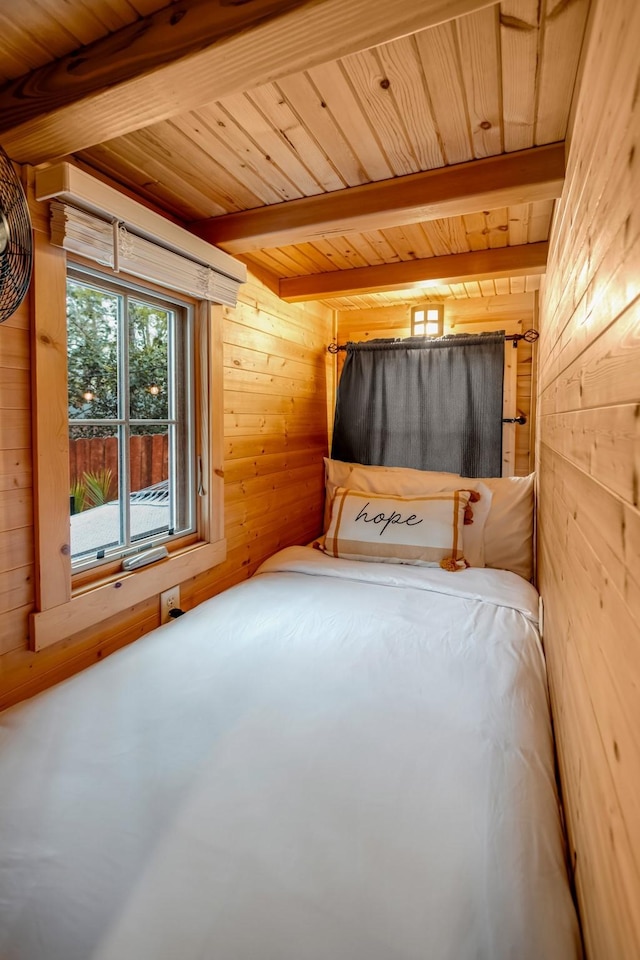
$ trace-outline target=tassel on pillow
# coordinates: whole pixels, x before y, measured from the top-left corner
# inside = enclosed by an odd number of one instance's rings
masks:
[[[462,569],[466,569],[469,565],[465,559],[455,560],[452,556],[447,558],[443,558],[439,563],[439,566],[443,569],[449,572],[456,572]]]
[[[469,493],[469,502],[465,508],[464,519],[464,525],[469,525],[473,524],[473,511],[471,504],[479,501],[481,496],[479,492],[471,489],[463,490],[463,492]]]

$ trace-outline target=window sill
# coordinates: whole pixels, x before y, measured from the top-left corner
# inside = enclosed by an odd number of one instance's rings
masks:
[[[122,570],[122,557],[82,570],[72,571],[71,584],[71,596],[75,597],[112,583],[125,575]],[[196,532],[163,544],[168,547],[169,559],[175,556],[180,556],[187,548],[196,546],[200,547],[204,545],[203,540]]]
[[[226,539],[210,543],[198,543],[182,551],[174,553],[167,559],[139,570],[123,574],[115,579],[72,597],[69,601],[40,612],[33,613],[30,618],[30,649],[37,652],[63,640],[82,630],[99,623],[137,603],[163,591],[224,561],[226,557]]]

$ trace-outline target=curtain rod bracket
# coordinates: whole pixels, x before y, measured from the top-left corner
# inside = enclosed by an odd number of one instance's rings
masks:
[[[524,425],[527,423],[527,419],[525,415],[521,414],[517,417],[513,418],[503,418],[502,420],[503,424],[509,424],[513,423],[515,424]]]

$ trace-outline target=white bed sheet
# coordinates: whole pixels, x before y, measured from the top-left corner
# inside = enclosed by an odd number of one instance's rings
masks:
[[[537,595],[532,586],[509,572],[477,569],[459,572],[334,560],[308,548],[289,548],[267,562],[253,580],[234,588],[59,686],[0,715],[0,957],[4,960],[502,960],[574,960],[580,953],[576,920],[567,883],[555,786],[544,668],[536,627]]]

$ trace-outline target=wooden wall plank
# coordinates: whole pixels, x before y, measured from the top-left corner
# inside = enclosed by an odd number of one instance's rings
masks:
[[[527,419],[527,424],[517,426],[516,433],[516,449],[515,476],[527,475],[534,471],[535,421],[535,412],[533,398],[534,382],[532,374],[535,346],[525,341],[519,341],[517,347],[517,370],[516,411],[517,415],[524,415]]]
[[[578,528],[571,511],[575,511],[573,493],[565,486],[570,503],[563,502],[554,487],[545,489],[546,476],[540,493],[550,508],[541,538],[545,561],[554,554],[553,576],[548,576],[550,601],[561,601],[573,627],[560,650],[556,647],[553,656],[564,655],[564,683],[558,685],[556,674],[551,676],[557,702],[566,696],[580,704],[577,713],[561,712],[560,725],[572,726],[579,717],[582,723],[578,736],[584,741],[587,736],[591,748],[585,756],[597,751],[600,757],[599,773],[594,777],[589,760],[576,781],[570,781],[576,793],[569,800],[584,815],[584,791],[597,790],[603,799],[601,808],[589,810],[590,818],[606,816],[607,830],[595,830],[587,845],[596,849],[590,869],[595,873],[607,872],[612,882],[599,906],[613,917],[606,927],[621,931],[618,957],[636,956],[633,946],[640,935],[640,919],[635,908],[635,891],[639,882],[640,819],[636,786],[640,770],[636,720],[640,665],[635,651],[638,628],[589,541]],[[581,874],[581,826],[573,837],[577,858],[576,874]],[[560,543],[575,560],[567,570],[558,563]],[[580,878],[587,895],[593,879],[588,871]],[[585,910],[593,923],[597,926],[597,916]]]
[[[32,480],[31,451],[30,446],[25,449],[0,449],[0,490],[16,489],[23,487],[31,487]],[[23,432],[22,442],[25,443],[25,436]]]
[[[640,501],[640,494],[638,480],[640,476],[640,402],[629,404],[545,415],[545,442],[553,449],[564,456],[627,501],[637,506]]]
[[[601,262],[592,272],[590,284],[580,294],[571,283],[571,278],[567,277],[566,300],[572,299],[574,305],[572,310],[562,298],[555,307],[553,321],[556,333],[552,341],[548,343],[548,356],[545,363],[541,388],[545,389],[556,377],[579,357],[596,337],[607,330],[623,310],[640,295],[640,235],[633,241],[629,240],[627,229],[623,224],[612,237],[610,249]],[[580,237],[580,246],[585,250],[591,240],[587,237]]]
[[[637,690],[640,685],[640,520],[638,481],[640,474],[640,398],[639,355],[640,178],[635,157],[640,144],[637,43],[640,32],[640,7],[632,0],[611,4],[596,0],[570,143],[565,187],[551,235],[549,264],[540,299],[539,404],[539,585],[545,605],[545,642],[567,824],[589,960],[631,960],[640,954],[640,810],[638,804],[640,773]],[[537,122],[537,134],[556,136],[562,127],[545,100],[567,63],[555,63],[549,54],[561,33],[581,28],[587,4],[549,3],[544,24],[545,66]]]
[[[636,299],[618,317],[598,338],[592,341],[584,352],[555,378],[541,394],[541,413],[551,414],[561,410],[575,410],[591,407],[634,402],[637,396],[640,365],[640,299]]]
[[[33,530],[31,523],[16,529],[11,529],[9,518],[3,514],[3,526],[7,526],[0,541],[0,572],[5,572],[34,563],[34,553]]]
[[[502,417],[510,419],[516,416],[516,397],[518,382],[518,356],[512,345],[505,341],[504,346],[504,373],[503,406]],[[513,423],[503,423],[502,430],[502,476],[514,476],[516,463],[516,432],[520,425]]]
[[[63,250],[49,243],[48,205],[39,208],[32,196],[33,174],[29,170],[29,199],[34,221],[34,267],[31,291],[31,307],[34,317],[33,353],[31,363],[33,389],[33,423],[36,584],[36,596],[39,610],[48,609],[69,600],[71,595],[71,568],[68,525],[63,522],[68,513],[68,495],[70,488],[68,449],[66,326],[66,256]],[[59,384],[64,384],[64,395],[60,396],[57,389]]]

